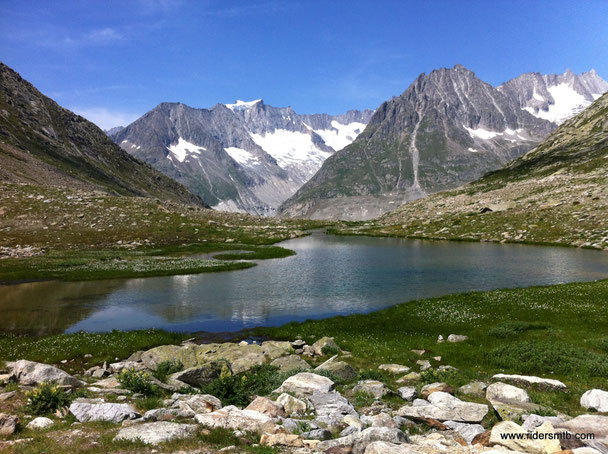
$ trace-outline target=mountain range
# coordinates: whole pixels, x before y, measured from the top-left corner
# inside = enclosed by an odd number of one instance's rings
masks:
[[[608,84],[593,71],[576,76],[570,70],[561,75],[525,74],[496,87],[482,81],[471,71],[460,65],[420,75],[403,94],[384,103],[377,109],[366,128],[355,141],[326,160],[317,173],[278,209],[283,216],[319,219],[337,219],[362,220],[374,218],[407,202],[472,181],[531,150],[563,121],[584,109],[608,89]]]
[[[91,122],[62,107],[38,91],[35,87],[6,65],[0,62],[0,182],[73,187],[88,190],[98,190],[117,195],[149,197],[204,207],[203,201],[180,184],[160,173],[147,164],[131,156],[111,141],[103,131]]]
[[[233,104],[218,104],[209,109],[196,109],[180,103],[162,103],[128,126],[108,132],[113,140],[132,155],[148,163],[165,174],[182,183],[216,209],[231,211],[242,211],[262,215],[273,215],[277,207],[313,176],[327,158],[354,140],[365,127],[374,112],[353,110],[342,115],[334,116],[323,114],[299,115],[290,107],[280,108],[269,106],[260,99],[251,102],[237,101]]]

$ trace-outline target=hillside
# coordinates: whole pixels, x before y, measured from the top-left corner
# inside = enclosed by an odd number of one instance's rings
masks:
[[[36,184],[102,191],[112,194],[130,196],[152,197],[164,200],[203,206],[202,200],[190,192],[183,186],[158,172],[148,165],[134,158],[112,142],[101,129],[85,119],[63,108],[51,99],[45,96],[6,65],[0,63],[0,182]]]
[[[493,172],[474,182],[452,191],[443,192],[404,205],[371,223],[344,230],[351,233],[429,238],[563,244],[608,250],[608,94],[604,94],[585,111],[565,122],[535,149],[498,171]]]

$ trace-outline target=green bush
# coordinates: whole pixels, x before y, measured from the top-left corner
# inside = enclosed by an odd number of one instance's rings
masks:
[[[226,375],[214,380],[210,383],[202,388],[203,393],[210,394],[220,399],[223,405],[247,406],[254,395],[268,395],[275,389],[280,386],[285,379],[300,371],[280,372],[278,367],[267,365],[259,365],[244,373],[236,375]]]
[[[323,354],[323,355],[332,356],[336,355],[340,353],[340,349],[332,346],[330,345],[325,345],[321,350]]]
[[[139,393],[145,396],[152,396],[158,394],[159,389],[150,382],[150,377],[149,373],[142,371],[137,371],[131,368],[132,369],[123,369],[117,376],[117,380],[119,381],[123,388],[127,389],[135,393]]]
[[[538,323],[534,323],[519,321],[511,321],[499,324],[488,332],[489,335],[498,338],[503,338],[514,337],[523,332],[533,330],[542,330],[547,329],[550,327],[544,324]]]
[[[449,369],[440,371],[436,369],[430,369],[421,372],[420,377],[421,382],[426,383],[447,382],[454,378],[458,374],[458,370]]]
[[[162,382],[165,382],[168,376],[179,371],[183,370],[183,364],[178,361],[163,361],[157,365],[157,369],[153,372],[153,376]]]
[[[69,405],[71,401],[70,397],[63,389],[56,385],[45,382],[34,389],[26,393],[28,410],[37,415],[42,415],[52,413],[56,410]]]
[[[375,380],[382,381],[383,377],[382,373],[378,370],[371,369],[369,370],[364,370],[359,372],[358,376],[358,380]]]

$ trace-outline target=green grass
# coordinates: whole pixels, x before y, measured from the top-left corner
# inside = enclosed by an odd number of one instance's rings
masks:
[[[608,385],[608,312],[605,305],[608,300],[608,280],[596,282],[467,293],[409,302],[369,314],[358,314],[257,329],[256,334],[278,339],[292,339],[300,337],[310,343],[323,336],[333,336],[340,347],[351,352],[353,356],[349,361],[363,371],[376,369],[381,363],[395,363],[407,365],[418,371],[416,361],[422,357],[410,352],[411,348],[429,350],[422,358],[430,360],[433,365],[448,364],[459,369],[457,373],[439,373],[434,370],[424,373],[422,382],[445,381],[456,387],[476,379],[487,379],[495,373],[511,373],[535,375],[562,380],[569,386],[571,392],[552,400],[564,410],[581,411],[577,401],[584,390],[594,387],[606,389]],[[437,344],[436,339],[440,334],[446,337],[451,333],[470,336],[467,342]],[[441,355],[442,359],[439,364],[430,358]],[[370,378],[376,378],[374,373],[362,372]],[[506,332],[506,336],[496,335]]]
[[[78,359],[83,362],[85,353],[93,356],[85,361],[91,364],[98,364],[105,361],[112,362],[117,358],[125,359],[137,350],[145,350],[159,345],[176,344],[188,338],[188,335],[180,333],[171,333],[160,330],[150,329],[126,332],[117,330],[107,333],[88,333],[82,332],[71,334],[63,334],[47,336],[38,338],[0,334],[0,358],[10,361],[20,359],[49,363],[57,363],[62,360]]]

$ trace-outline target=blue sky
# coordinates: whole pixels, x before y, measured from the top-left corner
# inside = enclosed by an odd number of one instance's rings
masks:
[[[298,113],[341,113],[349,109],[375,108],[385,100],[404,91],[420,73],[460,63],[474,71],[481,79],[496,85],[524,72],[561,73],[570,67],[576,74],[594,68],[608,80],[608,0],[570,1],[500,1],[388,1],[332,0],[320,1],[138,0],[70,1],[0,0],[0,58],[47,95],[105,128],[128,123],[163,101],[178,101],[196,107],[260,98],[275,106],[291,105]]]

